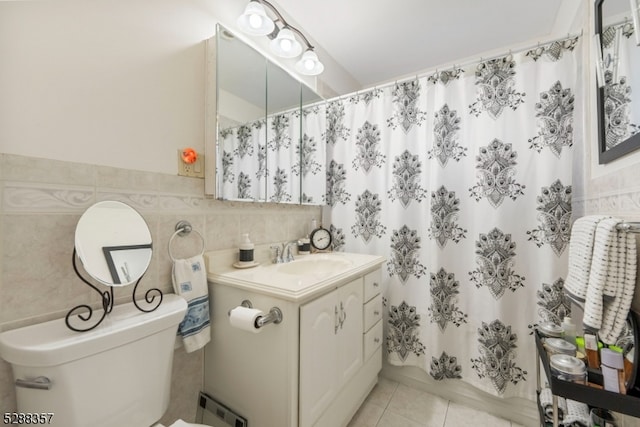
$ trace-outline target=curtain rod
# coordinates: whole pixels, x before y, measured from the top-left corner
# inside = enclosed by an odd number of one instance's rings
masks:
[[[379,89],[394,85],[398,83],[424,77],[428,77],[439,70],[445,71],[449,70],[462,69],[471,65],[480,63],[504,57],[509,54],[518,53],[540,47],[544,47],[552,44],[558,42],[581,37],[584,34],[582,29],[580,33],[572,34],[567,34],[567,36],[533,44],[513,50],[509,49],[507,53],[498,54],[486,58],[481,56],[479,59],[471,60],[459,64],[454,62],[450,63],[445,66],[439,66],[415,75],[415,77],[409,77],[379,85],[375,85],[371,87],[335,97],[330,99],[337,99],[350,96],[361,92],[365,92],[371,89]]]
[[[631,18],[625,17],[625,18],[609,24],[610,23],[605,24],[604,22],[602,26],[603,28],[604,29],[610,27],[620,26],[624,26],[625,24],[629,24],[633,25],[633,22]]]

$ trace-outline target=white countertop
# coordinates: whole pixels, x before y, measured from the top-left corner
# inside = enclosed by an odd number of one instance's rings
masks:
[[[376,269],[385,261],[384,257],[374,255],[339,252],[303,255],[297,255],[291,263],[274,264],[268,260],[261,263],[256,267],[240,269],[231,266],[235,260],[235,251],[205,252],[205,257],[207,265],[207,277],[210,282],[236,287],[296,302],[300,302],[347,283],[356,277],[361,276]]]

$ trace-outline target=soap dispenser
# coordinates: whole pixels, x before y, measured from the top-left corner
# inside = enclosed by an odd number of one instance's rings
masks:
[[[241,242],[239,246],[239,263],[254,263],[254,244],[250,241],[248,233],[244,233],[241,238]]]

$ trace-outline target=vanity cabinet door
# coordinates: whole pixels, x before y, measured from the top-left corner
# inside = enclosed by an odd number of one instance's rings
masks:
[[[312,426],[334,399],[343,385],[357,373],[363,363],[363,347],[362,343],[363,323],[362,299],[363,295],[363,286],[362,277],[332,292],[300,307],[300,364],[299,409],[300,427]]]
[[[339,289],[339,311],[342,317],[339,333],[337,335],[338,339],[339,369],[339,387],[341,387],[358,372],[363,363],[363,346],[360,340],[363,332],[363,292],[362,279],[358,279]]]
[[[300,307],[300,384],[299,388],[300,426],[310,426],[331,402],[338,389],[335,371],[338,364],[338,354],[335,350],[336,346],[336,335],[339,327],[338,322],[337,290]]]

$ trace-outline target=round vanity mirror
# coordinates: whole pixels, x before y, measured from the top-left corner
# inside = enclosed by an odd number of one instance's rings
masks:
[[[103,201],[95,204],[85,211],[78,222],[75,234],[75,247],[77,255],[87,273],[102,284],[110,286],[124,286],[134,283],[146,272],[152,256],[152,241],[150,232],[146,222],[138,212],[125,203],[114,201]]]

